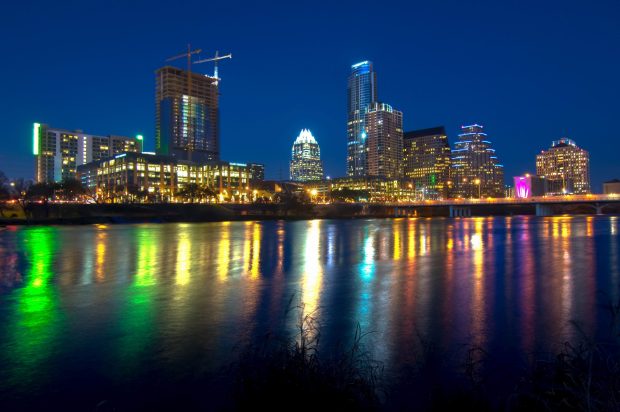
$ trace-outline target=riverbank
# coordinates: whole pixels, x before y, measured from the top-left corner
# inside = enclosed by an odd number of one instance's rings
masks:
[[[399,207],[377,204],[359,204],[344,203],[321,205],[309,204],[179,204],[163,203],[159,204],[50,204],[27,204],[24,209],[15,204],[11,210],[5,211],[0,218],[0,225],[13,225],[17,224],[30,225],[65,224],[71,225],[92,224],[140,223],[240,221],[248,220],[287,220],[326,219],[380,218],[397,217],[449,217],[449,207],[437,206]],[[473,216],[498,216],[531,215],[535,214],[535,205],[480,205],[471,211]],[[569,209],[559,209],[553,212],[557,214],[592,214],[592,210],[586,207],[573,207]],[[620,206],[607,209],[604,213],[615,214],[620,213]]]

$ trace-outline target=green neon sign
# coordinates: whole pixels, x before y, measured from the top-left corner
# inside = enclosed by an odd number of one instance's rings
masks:
[[[33,132],[33,154],[35,155],[39,155],[39,140],[40,124],[38,123],[34,123]]]

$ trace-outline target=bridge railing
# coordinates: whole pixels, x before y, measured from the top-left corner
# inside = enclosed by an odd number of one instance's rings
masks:
[[[548,203],[575,203],[598,202],[620,202],[620,194],[611,194],[607,195],[601,194],[587,194],[585,195],[548,196],[525,198],[493,198],[471,199],[426,200],[409,202],[396,202],[382,203],[383,205],[390,206],[447,206],[470,205],[476,205],[525,204]]]

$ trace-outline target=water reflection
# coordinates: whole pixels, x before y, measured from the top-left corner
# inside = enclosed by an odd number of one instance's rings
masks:
[[[554,345],[576,336],[569,322],[576,321],[586,333],[596,334],[602,309],[597,304],[620,299],[620,266],[617,217],[554,217],[358,220],[353,221],[235,222],[200,224],[20,228],[0,233],[0,323],[7,326],[0,330],[0,384],[44,384],[46,379],[61,379],[65,362],[71,363],[70,350],[79,350],[84,356],[101,359],[110,375],[127,379],[153,367],[188,369],[198,359],[208,368],[231,359],[230,349],[242,339],[252,339],[271,331],[294,328],[285,311],[291,296],[296,296],[321,323],[326,341],[346,343],[358,323],[368,336],[373,355],[390,367],[413,360],[412,350],[423,338],[447,349],[473,345],[489,351],[499,347],[516,358],[536,350],[552,350]],[[596,290],[608,291],[604,298]]]

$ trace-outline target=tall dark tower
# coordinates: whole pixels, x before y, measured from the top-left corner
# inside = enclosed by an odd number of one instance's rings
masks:
[[[187,71],[175,67],[167,66],[156,70],[156,150],[158,154],[172,155],[178,158],[196,161],[219,160],[219,121],[218,78],[192,72],[190,78]]]
[[[376,79],[376,74],[373,70],[372,62],[368,61],[364,61],[351,66],[352,71],[348,79],[348,106],[347,129],[347,175],[353,177],[363,177],[367,175],[367,137],[365,127],[365,116],[371,103],[375,103],[377,98]]]

